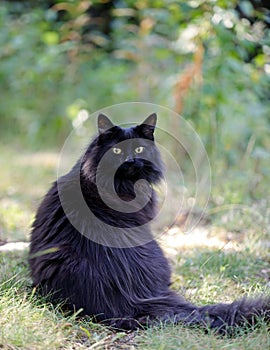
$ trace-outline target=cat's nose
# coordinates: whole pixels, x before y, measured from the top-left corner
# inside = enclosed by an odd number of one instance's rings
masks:
[[[132,164],[133,164],[135,160],[131,157],[126,157],[125,162],[131,165]]]

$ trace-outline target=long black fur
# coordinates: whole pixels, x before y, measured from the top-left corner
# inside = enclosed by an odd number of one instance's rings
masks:
[[[38,209],[32,231],[29,260],[33,282],[45,295],[49,293],[54,301],[62,300],[70,310],[83,308],[83,314],[93,316],[97,322],[102,322],[120,329],[132,329],[161,322],[179,322],[213,328],[222,333],[247,322],[252,325],[258,316],[264,316],[268,321],[270,316],[270,300],[266,297],[255,299],[242,299],[229,304],[218,304],[199,307],[190,303],[170,289],[170,270],[168,262],[159,246],[152,236],[148,222],[155,217],[156,207],[156,197],[152,185],[160,181],[163,175],[163,165],[154,142],[150,148],[147,143],[145,150],[152,161],[136,158],[130,163],[119,157],[119,168],[116,173],[114,183],[117,194],[122,200],[131,201],[134,197],[134,183],[140,179],[146,179],[150,184],[150,197],[148,203],[141,209],[132,213],[122,213],[107,206],[100,198],[96,183],[96,171],[102,156],[116,144],[125,140],[132,140],[135,148],[137,139],[153,142],[156,117],[153,113],[142,125],[126,129],[115,126],[103,115],[99,116],[99,134],[92,142],[85,153],[70,172],[53,184]],[[146,243],[132,247],[134,237],[128,235],[122,239],[125,245],[130,238],[132,244],[123,248],[107,246],[106,234],[114,235],[113,227],[123,229],[134,228],[133,232],[136,238],[147,237]],[[104,227],[86,218],[88,214],[83,211],[79,212],[77,206],[79,202],[76,184],[77,171],[80,175],[80,185],[83,196],[92,213],[101,221],[111,226],[111,232],[104,232]],[[62,192],[68,194],[66,206],[76,225],[76,229],[71,223],[64,211],[59,194],[60,186]],[[106,193],[106,174],[104,174],[104,188]],[[105,244],[100,244],[100,240]]]

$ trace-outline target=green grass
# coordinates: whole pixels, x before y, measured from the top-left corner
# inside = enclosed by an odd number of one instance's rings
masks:
[[[0,148],[1,155],[0,162],[1,171],[0,194],[0,204],[1,208],[0,215],[0,240],[6,241],[25,240],[28,238],[29,227],[34,215],[34,211],[38,202],[44,194],[45,188],[54,180],[56,172],[56,168],[58,157],[57,153],[51,152],[30,153],[19,149],[12,149],[2,146]]]
[[[104,327],[92,323],[90,319],[79,319],[73,316],[65,316],[61,310],[61,305],[54,307],[47,301],[36,294],[32,288],[27,265],[27,250],[0,252],[0,349],[135,349],[207,349],[266,349],[270,347],[270,337],[266,325],[262,322],[260,327],[246,332],[239,330],[238,335],[232,338],[224,338],[180,325],[160,326],[141,331],[129,333],[115,333]],[[161,240],[173,268],[172,287],[192,301],[201,305],[218,301],[230,301],[245,294],[254,295],[268,292],[270,278],[269,231],[267,227],[269,199],[253,202],[249,211],[239,207],[232,216],[229,210],[213,210],[209,212],[210,223],[188,236],[183,234],[178,226],[169,231]],[[33,153],[0,145],[1,158],[0,207],[0,241],[28,241],[30,225],[39,201],[55,178],[58,154],[54,152]],[[214,192],[219,193],[216,186]]]
[[[187,350],[194,350],[209,349],[213,350],[228,349],[233,349],[231,350],[240,349],[250,350],[257,349],[268,349],[270,345],[270,337],[266,326],[263,323],[260,328],[248,333],[239,331],[239,334],[234,338],[225,338],[219,337],[212,333],[208,334],[203,333],[201,330],[195,329],[188,329],[178,325],[176,326],[169,326],[150,329],[144,332],[139,339],[139,347],[143,349],[160,350],[165,350],[169,349],[174,350],[182,349]]]

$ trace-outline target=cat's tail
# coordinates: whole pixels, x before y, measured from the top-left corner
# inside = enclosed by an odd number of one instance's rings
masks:
[[[196,310],[200,316],[198,320],[200,324],[201,323],[211,329],[213,329],[222,334],[229,334],[234,332],[234,330],[245,325],[248,326],[252,326],[256,325],[259,321],[259,319],[263,319],[264,321],[269,322],[270,320],[270,297],[261,297],[259,298],[244,298],[235,301],[229,304],[222,303],[204,306],[200,307]],[[196,324],[196,316],[194,320]]]
[[[222,303],[207,305],[201,307],[190,303],[180,296],[170,290],[170,294],[167,298],[156,300],[144,305],[144,310],[147,316],[151,316],[148,319],[150,325],[155,317],[162,322],[169,323],[181,323],[189,325],[193,325],[202,327],[207,330],[212,329],[221,334],[231,335],[240,327],[246,327],[254,326],[260,323],[260,320],[270,323],[270,297],[264,296],[256,298],[243,298],[230,303]],[[139,323],[144,320],[138,319]]]

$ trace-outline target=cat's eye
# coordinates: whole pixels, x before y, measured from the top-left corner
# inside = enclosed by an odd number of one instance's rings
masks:
[[[143,152],[144,151],[144,147],[143,146],[139,146],[141,147],[137,147],[135,150],[135,153],[139,154]]]
[[[115,147],[111,150],[113,150],[113,153],[117,154],[121,154],[122,152],[123,151],[119,148]]]

